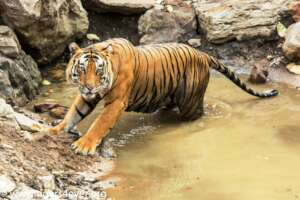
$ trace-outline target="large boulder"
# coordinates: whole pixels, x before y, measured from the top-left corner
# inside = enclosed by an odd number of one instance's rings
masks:
[[[199,24],[201,28],[206,33],[208,41],[215,43],[221,43],[236,39],[239,40],[243,40],[258,37],[271,37],[275,32],[277,23],[281,19],[280,14],[288,11],[288,4],[293,0],[245,0],[241,1],[235,0],[225,0],[221,1],[209,0],[198,0],[194,5],[198,19]]]
[[[166,7],[170,9],[161,9],[155,8],[148,10],[145,14],[140,17],[138,25],[139,34],[142,36],[140,40],[140,44],[158,43],[171,42],[178,42],[182,41],[187,40],[188,36],[193,35],[196,33],[197,26],[196,17],[194,10],[190,5],[185,4],[184,6],[174,6]]]
[[[284,45],[283,43],[283,51],[286,57],[292,60],[300,60],[300,22],[297,22],[289,27],[286,33]]]
[[[16,0],[12,1],[0,1],[0,12],[4,22],[14,29],[21,39],[23,45],[23,43],[29,46],[34,56],[39,63],[45,63],[49,62],[58,56],[62,54],[66,47],[72,40],[85,34],[88,28],[88,22],[87,13],[83,8],[80,0],[62,0],[50,1],[28,0]]]
[[[143,13],[147,10],[153,7],[155,3],[155,0],[86,0],[82,2],[87,9],[102,13],[103,12],[115,12],[123,14],[138,14]]]
[[[41,75],[37,65],[33,59],[29,55],[25,54],[20,45],[15,34],[9,27],[5,26],[0,26],[0,97],[4,99],[11,104],[16,105],[23,105],[33,98],[37,93],[38,95],[39,85],[41,81]]]

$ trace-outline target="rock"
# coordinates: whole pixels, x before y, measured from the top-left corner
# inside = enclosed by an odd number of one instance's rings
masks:
[[[51,109],[62,106],[59,104],[43,103],[39,104],[36,104],[33,106],[34,112],[40,113],[49,112]]]
[[[201,45],[201,39],[199,38],[193,38],[191,39],[190,39],[187,41],[189,45],[195,48],[202,46]]]
[[[285,41],[282,48],[285,55],[285,56],[291,60],[299,60],[300,58],[300,22],[297,22],[289,27],[286,33],[285,40]]]
[[[23,184],[19,186],[18,186],[16,190],[11,194],[7,197],[11,200],[33,200],[42,199],[42,193],[39,191],[31,188]]]
[[[17,38],[13,31],[8,27],[6,26],[0,26],[0,54],[4,55],[11,58],[15,58],[19,56],[21,53],[21,47]]]
[[[266,61],[264,60],[262,60],[262,61],[252,67],[251,72],[249,79],[250,82],[256,84],[262,84],[267,82],[267,78],[269,73],[268,70],[267,66],[268,66]]]
[[[0,178],[0,197],[4,197],[5,196],[9,193],[13,191],[16,188],[16,184],[15,183],[9,176],[5,175],[1,175]]]
[[[191,6],[187,6],[183,7],[174,7],[172,13],[164,10],[154,9],[147,10],[145,14],[141,16],[139,20],[138,25],[139,34],[142,36],[140,40],[140,44],[160,43],[169,42],[174,42],[185,41],[188,36],[196,33],[197,26],[195,12]]]
[[[63,119],[66,114],[68,110],[66,107],[61,106],[59,107],[58,107],[51,109],[49,114],[51,115],[49,116],[59,119]]]
[[[155,0],[86,0],[85,2],[84,0],[84,5],[87,9],[92,10],[98,12],[115,12],[123,14],[140,14],[153,7],[155,3]]]
[[[89,22],[88,23],[87,13],[83,8],[80,0],[67,0],[45,1],[31,1],[15,0],[13,1],[0,1],[1,14],[3,21],[15,30],[22,40],[22,42],[30,47],[32,54],[36,58],[39,63],[47,63],[63,53],[67,45],[73,40],[84,35],[87,31]]]
[[[52,191],[56,189],[55,178],[53,175],[47,175],[45,176],[38,176],[37,178],[40,185],[41,189],[43,189],[43,191]]]
[[[16,111],[14,114],[15,118],[22,130],[28,131],[31,132],[35,132],[42,131],[44,127],[45,126],[36,121],[20,113],[16,113]]]
[[[1,99],[0,97],[0,117],[4,118],[13,119],[14,119],[14,111],[12,107],[10,106],[12,105],[7,104],[4,99]]]
[[[15,105],[23,105],[33,98],[38,93],[39,89],[39,85],[41,81],[41,75],[36,63],[31,57],[25,54],[21,48],[16,36],[10,28],[6,26],[0,26],[0,98],[4,98],[8,103]]]
[[[187,5],[185,1],[181,0],[164,0],[164,2],[166,5],[177,6],[186,6]]]
[[[292,16],[295,21],[298,22],[300,21],[300,2],[292,2],[289,6],[289,12]]]
[[[13,60],[9,58],[0,56],[0,77],[4,78],[0,80],[0,97],[6,99],[8,103],[15,105],[25,105],[28,101],[33,99],[37,95],[39,91],[39,87],[41,80],[41,75],[38,69],[37,65],[31,57],[22,52],[18,58]]]
[[[298,65],[294,63],[291,63],[286,66],[286,67],[290,72],[295,74],[300,75],[300,65]]]
[[[113,144],[114,140],[111,138],[105,138],[101,144],[101,148],[99,148],[100,154],[103,158],[116,158],[117,156],[117,154],[114,148]]]
[[[199,25],[206,34],[207,39],[211,42],[216,43],[222,43],[236,39],[240,41],[256,37],[264,37],[268,38],[275,33],[277,23],[280,19],[280,14],[287,10],[287,4],[293,0],[247,0],[243,1],[229,0],[220,1],[200,0],[192,5],[194,5],[198,19]]]
[[[18,129],[20,128],[15,118],[14,113],[15,115],[13,108],[12,109],[11,105],[7,104],[4,99],[0,98],[0,123],[2,120],[5,124],[7,126],[16,127],[14,128]]]
[[[54,104],[44,103],[42,104],[37,104],[33,107],[35,112],[41,113],[45,112],[49,112],[50,116],[55,117],[53,118],[63,119],[68,110],[68,108],[59,104]]]
[[[118,177],[111,177],[107,179],[102,181],[96,182],[97,183],[93,184],[92,189],[97,191],[101,191],[109,189],[116,187],[117,183],[120,182],[120,178]]]
[[[60,200],[63,198],[60,198],[59,194],[57,192],[53,191],[45,191],[47,192],[43,192],[43,200]]]

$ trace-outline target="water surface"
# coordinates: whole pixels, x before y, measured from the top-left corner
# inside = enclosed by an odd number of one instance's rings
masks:
[[[115,188],[109,190],[109,194],[112,199],[123,200],[196,200],[200,199],[209,200],[292,200],[300,199],[300,109],[300,93],[296,90],[280,84],[256,86],[259,90],[274,88],[280,90],[280,96],[269,99],[260,99],[250,96],[236,87],[227,79],[218,76],[211,79],[206,96],[205,116],[193,122],[180,122],[172,114],[164,112],[152,114],[125,113],[110,135],[116,142],[118,156],[115,160],[116,168],[111,176],[117,177],[121,180]],[[59,87],[52,87],[53,93],[47,97],[41,97],[38,101],[58,102],[69,106],[76,89],[64,85]],[[97,112],[81,124],[80,128],[83,132],[90,124]]]

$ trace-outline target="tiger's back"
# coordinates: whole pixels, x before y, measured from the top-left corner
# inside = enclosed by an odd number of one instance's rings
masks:
[[[205,90],[206,90],[209,78],[209,60],[207,54],[202,53],[184,44],[179,44],[171,43],[169,44],[160,44],[141,46],[135,48],[135,65],[133,87],[130,95],[127,111],[149,112],[153,112],[162,107],[175,105],[179,108],[182,115],[187,118],[195,118],[203,112],[203,101]]]

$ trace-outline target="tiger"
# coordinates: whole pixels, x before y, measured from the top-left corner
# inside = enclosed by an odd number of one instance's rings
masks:
[[[180,116],[183,120],[195,120],[202,116],[204,112],[203,106],[204,96],[209,81],[210,73],[210,68],[217,70],[224,75],[240,88],[249,94],[257,97],[264,98],[272,97],[278,95],[278,90],[273,90],[261,92],[257,92],[241,81],[235,73],[215,58],[201,51],[182,43],[149,44],[149,45],[134,46],[130,41],[122,38],[114,38],[93,44],[82,49],[74,42],[69,45],[71,56],[66,69],[66,77],[67,81],[77,85],[79,89],[78,93],[72,105],[62,121],[57,125],[48,130],[53,135],[57,135],[62,132],[68,132],[77,124],[87,116],[96,106],[101,101],[104,106],[101,114],[95,120],[85,134],[83,135],[71,145],[75,152],[87,155],[96,153],[96,149],[103,139],[114,126],[124,111],[132,111],[146,113],[152,113],[161,109],[172,109],[177,108]]]

